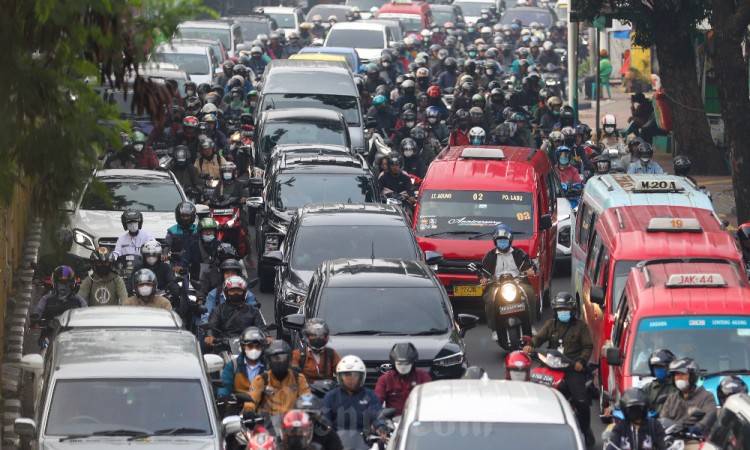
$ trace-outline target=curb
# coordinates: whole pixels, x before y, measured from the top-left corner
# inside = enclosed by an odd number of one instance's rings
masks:
[[[5,351],[4,358],[0,366],[2,377],[2,384],[0,392],[2,399],[2,428],[0,428],[0,442],[3,450],[20,448],[20,440],[13,430],[14,421],[22,415],[21,397],[24,385],[24,375],[20,368],[20,361],[23,355],[23,348],[26,337],[29,314],[32,307],[32,285],[33,269],[29,269],[31,263],[36,261],[41,243],[42,224],[39,219],[31,219],[27,228],[26,242],[19,265],[14,274],[14,291],[8,298],[5,314],[5,328],[6,332],[3,344]]]

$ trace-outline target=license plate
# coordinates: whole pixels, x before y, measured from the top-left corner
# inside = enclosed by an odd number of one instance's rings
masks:
[[[483,290],[481,286],[467,285],[454,285],[453,290],[454,296],[461,297],[481,297],[483,293]]]
[[[518,304],[508,305],[498,307],[498,310],[501,315],[519,311],[521,310],[525,310],[525,304],[521,302],[516,303]]]
[[[233,215],[234,211],[233,209],[216,209],[213,211],[213,215]]]
[[[536,372],[532,372],[530,377],[532,382],[549,386],[553,386],[555,380],[552,375],[538,373]]]

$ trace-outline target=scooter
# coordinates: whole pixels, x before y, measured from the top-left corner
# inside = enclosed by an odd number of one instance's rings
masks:
[[[582,183],[572,183],[574,184],[561,183],[563,191],[563,196],[569,201],[571,206],[571,210],[575,213],[582,197],[584,187]]]
[[[218,227],[217,239],[232,244],[237,250],[239,255],[243,258],[248,255],[250,246],[248,246],[249,238],[240,218],[240,206],[231,206],[231,198],[219,204],[212,205],[211,215]]]

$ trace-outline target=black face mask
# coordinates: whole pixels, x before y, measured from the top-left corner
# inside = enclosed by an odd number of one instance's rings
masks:
[[[244,302],[245,300],[245,295],[243,294],[229,294],[231,295],[226,295],[226,299],[227,301],[235,304],[239,304]]]
[[[105,276],[110,272],[111,268],[110,266],[102,266],[96,265],[94,268],[95,273],[100,276]]]
[[[273,361],[269,361],[269,367],[271,371],[277,379],[283,380],[287,376],[289,368],[289,358],[283,362]]]
[[[323,338],[311,338],[313,339],[309,339],[309,344],[311,348],[312,349],[318,351],[322,351],[323,349],[327,344],[327,339]]]

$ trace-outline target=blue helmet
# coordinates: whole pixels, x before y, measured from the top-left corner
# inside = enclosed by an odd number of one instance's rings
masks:
[[[565,145],[561,145],[555,149],[555,154],[558,161],[559,162],[564,165],[568,164],[569,162],[564,163],[560,161],[560,153],[567,152],[569,156],[570,155],[571,153],[571,149],[567,146]]]
[[[373,105],[377,106],[378,105],[386,102],[386,97],[382,95],[378,95],[373,98]]]
[[[436,106],[430,106],[426,109],[425,113],[425,117],[434,117],[439,118],[440,116],[440,109]]]
[[[493,234],[493,241],[497,241],[499,239],[506,239],[509,241],[509,245],[512,245],[513,235],[512,229],[508,225],[504,224],[499,224],[494,227]]]

